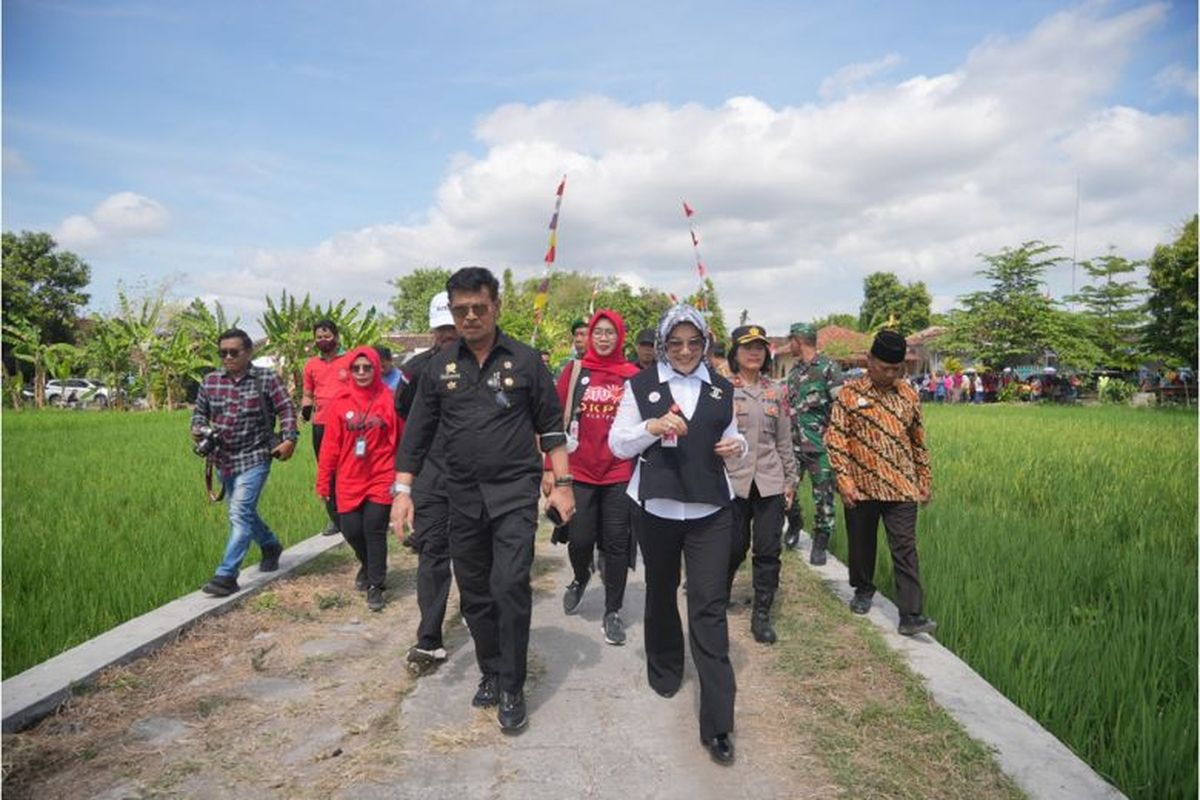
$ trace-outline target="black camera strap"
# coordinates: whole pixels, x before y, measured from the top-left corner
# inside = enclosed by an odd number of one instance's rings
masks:
[[[206,457],[205,462],[205,481],[207,494],[211,502],[219,502],[225,497],[225,488],[223,480],[218,491],[214,494],[213,487],[214,467],[215,469],[214,459],[210,457]]]

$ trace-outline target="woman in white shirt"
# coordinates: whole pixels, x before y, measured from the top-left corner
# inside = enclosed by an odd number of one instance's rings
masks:
[[[725,378],[710,372],[703,361],[709,344],[707,323],[697,310],[682,303],[667,310],[658,324],[656,347],[657,362],[628,381],[609,435],[609,446],[615,457],[637,459],[627,492],[640,508],[639,540],[645,562],[646,584],[644,639],[650,685],[663,697],[672,697],[680,687],[684,672],[683,634],[677,603],[681,558],[686,562],[689,638],[700,685],[700,737],[717,763],[733,763],[734,747],[731,738],[736,681],[728,653],[727,574],[731,547],[733,490],[723,460],[742,458],[747,445],[739,433],[733,411],[733,386]]]

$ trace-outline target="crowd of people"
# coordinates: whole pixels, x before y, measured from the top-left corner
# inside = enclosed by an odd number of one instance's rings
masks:
[[[625,321],[614,310],[602,309],[572,325],[574,353],[552,376],[545,354],[513,339],[497,326],[501,305],[497,278],[481,266],[457,270],[429,306],[434,345],[394,371],[389,353],[362,346],[341,354],[336,325],[325,319],[313,326],[317,354],[305,365],[300,417],[311,424],[318,466],[315,493],[327,506],[329,535],[342,533],[360,561],[355,583],[373,612],[385,608],[389,525],[417,554],[418,630],[406,662],[419,675],[447,658],[441,635],[452,578],[456,583],[481,678],[471,704],[496,710],[501,730],[517,733],[529,722],[525,696],[532,603],[530,576],[541,509],[555,526],[553,540],[566,542],[572,576],[561,596],[564,614],[577,613],[594,573],[601,577],[604,609],[600,634],[608,645],[622,646],[628,637],[622,613],[629,574],[642,556],[646,588],[642,633],[649,687],[666,698],[683,684],[686,649],[678,598],[682,586],[688,619],[687,640],[699,681],[699,739],[716,763],[732,764],[736,680],[729,654],[728,611],[735,576],[749,555],[753,591],[750,630],[755,641],[768,646],[778,641],[772,618],[785,548],[798,550],[805,534],[797,496],[800,480],[809,475],[815,511],[809,561],[824,566],[835,523],[834,494],[841,496],[847,525],[852,612],[866,614],[872,605],[878,522],[882,520],[895,568],[901,634],[930,633],[937,625],[924,614],[916,545],[917,508],[931,497],[930,471],[918,392],[904,378],[905,340],[890,330],[876,335],[863,377],[846,380],[834,362],[817,352],[815,327],[799,322],[788,331],[794,365],[782,382],[771,378],[772,352],[765,328],[748,323],[734,330],[728,343],[716,341],[702,312],[683,303],[669,308],[655,327],[639,331],[627,356]],[[282,547],[256,510],[273,459],[290,458],[300,431],[293,405],[275,372],[252,366],[251,338],[236,328],[219,335],[220,368],[204,378],[190,425],[198,442],[211,430],[220,441],[211,456],[229,496],[230,533],[224,559],[203,591],[218,597],[232,594],[251,541],[262,549],[261,570],[277,569]]]

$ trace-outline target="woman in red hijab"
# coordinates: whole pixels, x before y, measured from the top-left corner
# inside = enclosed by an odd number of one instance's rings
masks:
[[[367,605],[374,612],[384,607],[383,591],[387,568],[387,531],[391,509],[395,451],[404,423],[396,416],[392,394],[382,381],[380,358],[373,347],[357,347],[345,356],[351,380],[341,394],[333,400],[326,413],[325,437],[319,458],[316,491],[323,498],[328,498],[336,476],[336,501],[342,534],[353,549],[361,565],[356,580],[356,587],[367,592]]]
[[[631,460],[615,458],[608,446],[608,435],[628,379],[639,370],[624,358],[625,325],[619,313],[604,308],[593,315],[588,326],[587,350],[583,358],[565,367],[556,386],[563,407],[576,507],[570,526],[568,550],[575,576],[563,596],[564,611],[569,614],[576,612],[591,574],[593,551],[598,543],[603,563],[602,575],[605,585],[605,611],[602,627],[606,642],[615,645],[625,644],[624,624],[619,615],[623,602],[631,551],[630,510],[625,490],[633,469]],[[543,477],[543,492],[554,482],[549,471]]]

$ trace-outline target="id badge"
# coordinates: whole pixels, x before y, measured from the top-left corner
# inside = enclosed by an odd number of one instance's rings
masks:
[[[367,445],[365,437],[358,437],[356,440],[354,453],[357,458],[365,458],[367,450]]]
[[[665,448],[674,448],[678,446],[678,434],[672,431],[673,432],[664,433],[661,438],[661,446]]]

